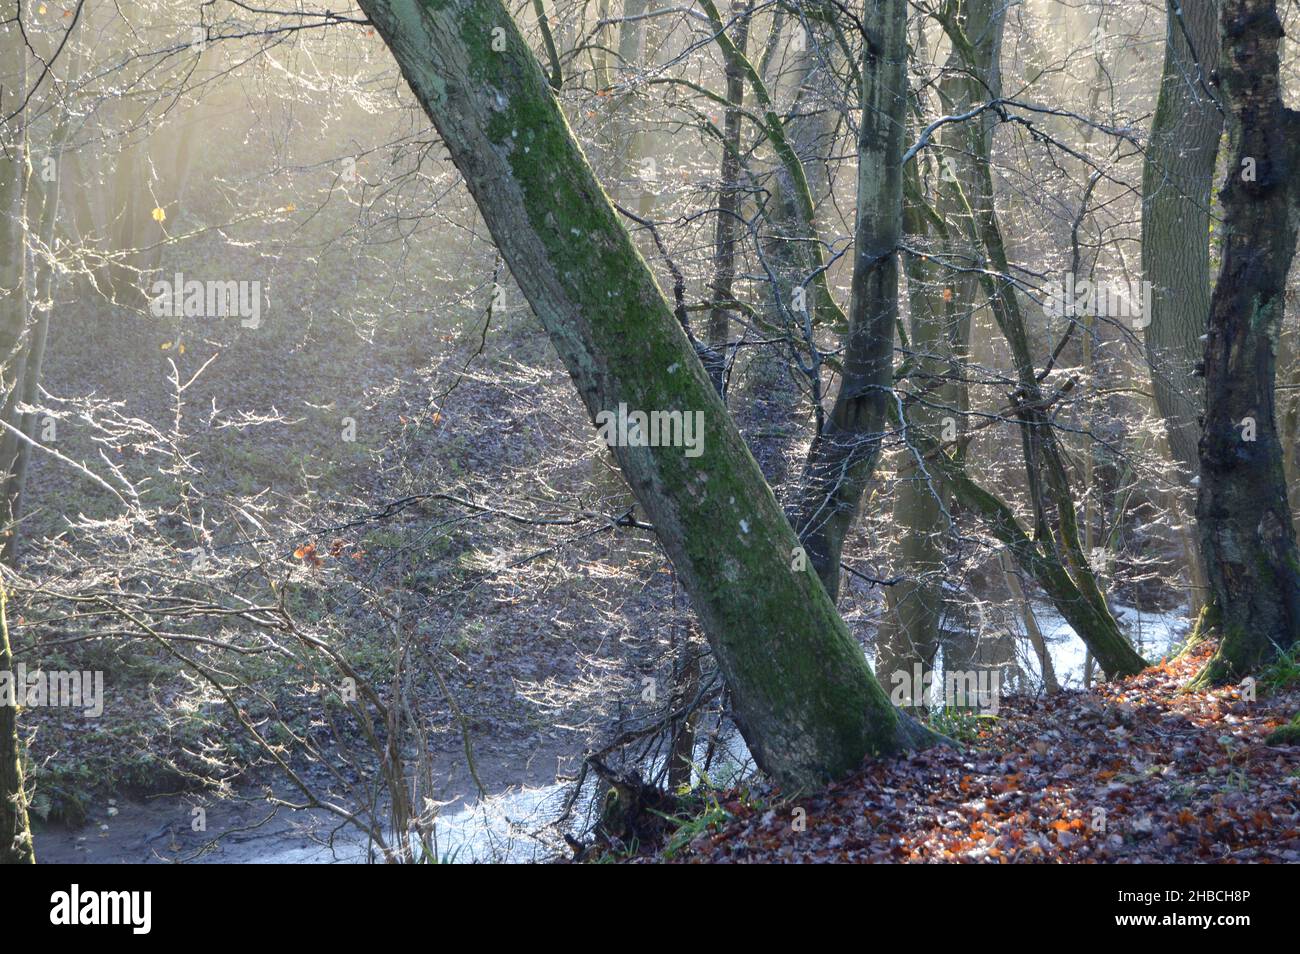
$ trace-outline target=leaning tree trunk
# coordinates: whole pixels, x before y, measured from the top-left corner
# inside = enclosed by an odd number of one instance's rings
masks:
[[[1283,106],[1278,47],[1283,33],[1274,0],[1223,0],[1221,74],[1230,140],[1228,175],[1221,195],[1225,224],[1220,274],[1212,297],[1205,353],[1205,422],[1199,448],[1201,478],[1197,511],[1213,603],[1210,608],[1222,634],[1219,650],[1199,679],[1202,684],[1239,678],[1300,639],[1300,565],[1275,420],[1275,340],[1284,310],[1287,275],[1296,249],[1300,164],[1300,114]]]
[[[1022,450],[1035,520],[1034,540],[1044,540],[1051,555],[1038,554],[1029,565],[1021,559],[1028,553],[1018,546],[1009,544],[1013,556],[1058,603],[1076,601],[1080,604],[1061,611],[1110,677],[1133,675],[1146,668],[1146,661],[1130,646],[1109,608],[1081,542],[1075,504],[1063,452],[1050,411],[1051,404],[1043,390],[1032,360],[1028,331],[1011,276],[1001,224],[992,200],[971,211],[972,244],[984,257],[984,268],[978,273],[995,320],[1008,346],[1019,387],[1012,396],[1013,412],[1021,425]],[[989,155],[979,137],[971,136],[971,151],[978,157],[973,166],[977,195],[994,196]],[[1043,558],[1047,564],[1032,565]]]
[[[584,160],[542,72],[501,0],[359,0],[448,148],[507,264],[546,328],[591,416],[624,405],[632,409],[700,414],[707,443],[703,455],[688,458],[681,447],[618,446],[614,453],[686,588],[732,695],[738,724],[759,765],[790,787],[808,786],[851,772],[869,755],[894,752],[925,741],[930,735],[891,706],[816,575],[791,569],[797,540],[665,299]]]
[[[834,600],[839,595],[841,551],[876,463],[892,397],[894,336],[898,317],[899,259],[903,211],[903,139],[906,121],[907,6],[905,0],[866,0],[862,27],[873,40],[862,57],[862,110],[858,148],[858,188],[854,255],[849,321],[840,386],[833,408],[810,447],[800,490],[796,523],[807,555]]]
[[[1141,245],[1143,278],[1151,284],[1151,309],[1144,335],[1155,403],[1164,421],[1171,454],[1178,469],[1180,493],[1188,495],[1199,466],[1197,444],[1200,433],[1201,390],[1194,372],[1201,359],[1211,291],[1209,248],[1211,191],[1223,120],[1209,85],[1218,63],[1218,0],[1181,4],[1168,0],[1165,57],[1160,91],[1143,168],[1143,211]],[[1205,573],[1201,548],[1192,541],[1188,554],[1194,594],[1193,613],[1199,610]]]

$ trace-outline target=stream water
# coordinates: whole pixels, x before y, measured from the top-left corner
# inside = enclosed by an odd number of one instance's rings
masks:
[[[276,812],[257,798],[207,803],[207,834],[193,834],[188,823],[194,810],[193,798],[179,797],[108,807],[105,817],[80,830],[53,828],[36,831],[37,858],[54,863],[101,862],[155,862],[305,864],[358,863],[382,860],[355,828],[340,827],[336,818],[320,811]],[[436,824],[436,852],[440,862],[533,861],[552,856],[558,848],[556,836],[540,837],[547,824],[559,816],[570,793],[570,784],[538,782],[539,772],[532,770],[516,784],[506,785],[486,799],[463,799],[443,809]],[[1128,634],[1147,658],[1158,659],[1185,636],[1187,624],[1182,613],[1152,614],[1121,606],[1114,608]],[[1082,687],[1085,650],[1066,622],[1049,607],[1034,607],[1060,683],[1066,688]],[[733,754],[732,772],[743,766],[747,753],[739,737],[724,740]],[[1019,660],[1031,688],[1039,682],[1038,663],[1029,652]],[[579,818],[597,793],[596,785],[589,784],[579,800]]]

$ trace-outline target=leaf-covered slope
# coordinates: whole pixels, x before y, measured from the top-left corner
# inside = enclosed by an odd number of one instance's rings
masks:
[[[671,859],[682,862],[1300,862],[1300,746],[1267,745],[1267,736],[1293,716],[1300,702],[1295,685],[1270,692],[1262,679],[1253,703],[1240,686],[1188,693],[1182,689],[1214,648],[1210,647],[1091,691],[1066,692],[1050,698],[1005,700],[998,717],[965,752],[942,747],[874,764],[839,785],[794,802],[746,808],[741,797],[720,799],[732,820],[697,837]],[[806,812],[806,829],[794,830],[799,807]]]

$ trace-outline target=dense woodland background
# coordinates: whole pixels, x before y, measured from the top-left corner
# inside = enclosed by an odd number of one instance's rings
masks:
[[[1300,589],[1292,516],[1300,491],[1300,331],[1294,309],[1296,98],[1295,5],[1252,0],[904,0],[663,3],[658,0],[365,0],[360,6],[179,0],[0,2],[0,329],[6,653],[0,668],[104,673],[103,716],[58,707],[0,707],[1,857],[43,860],[437,860],[691,856],[727,834],[774,853],[860,851],[853,860],[1177,857],[1300,860],[1295,735]],[[590,418],[630,397],[634,408],[705,409],[704,452],[604,446]],[[157,282],[257,282],[258,315],[157,315]],[[910,694],[918,672],[997,674],[1001,709]],[[951,826],[944,813],[1037,785],[1054,813]],[[847,776],[901,795],[865,809],[817,790]],[[1126,293],[1076,310],[1061,296],[1087,282]],[[893,768],[867,759],[920,748]]]

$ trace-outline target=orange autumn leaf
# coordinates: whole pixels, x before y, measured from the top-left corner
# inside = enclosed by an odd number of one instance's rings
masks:
[[[1018,789],[1021,778],[1021,773],[1014,773],[1007,776],[1003,779],[993,784],[991,787],[993,791],[1000,794]]]

